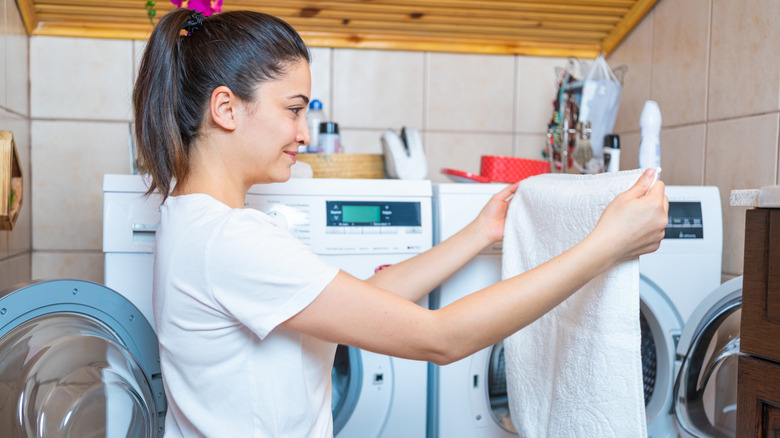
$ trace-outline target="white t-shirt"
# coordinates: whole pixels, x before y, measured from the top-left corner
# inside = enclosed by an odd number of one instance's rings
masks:
[[[336,345],[277,326],[298,313],[314,300],[338,272],[338,268],[327,265],[306,246],[263,213],[252,209],[232,209],[204,193],[168,198],[161,208],[161,221],[156,236],[154,275],[154,314],[160,346],[161,368],[168,402],[166,437],[332,437],[331,390],[331,372]]]

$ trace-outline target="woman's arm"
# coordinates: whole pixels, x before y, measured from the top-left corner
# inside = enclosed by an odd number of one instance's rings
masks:
[[[529,271],[471,294],[439,310],[427,310],[397,295],[341,272],[309,306],[283,324],[287,328],[312,335],[328,341],[347,344],[378,353],[445,364],[460,359],[497,342],[529,324],[562,302],[592,278],[608,269],[616,263],[657,249],[661,242],[667,221],[668,202],[663,192],[665,186],[660,182],[645,196],[651,180],[645,173],[634,187],[618,196],[605,210],[594,231],[584,240],[559,256]]]
[[[493,196],[480,213],[477,218],[457,233],[429,250],[380,271],[366,281],[370,284],[397,294],[412,301],[417,302],[467,263],[480,252],[491,244],[502,239],[505,219],[511,195],[516,191],[518,184],[516,183],[508,186]]]

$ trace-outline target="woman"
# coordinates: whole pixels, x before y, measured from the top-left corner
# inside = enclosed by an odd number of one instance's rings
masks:
[[[557,305],[593,277],[621,261],[658,249],[667,220],[663,182],[651,186],[652,172],[646,172],[635,185],[608,205],[595,230],[580,244],[540,267],[477,292],[438,311],[423,309],[415,303],[488,245],[502,238],[508,199],[518,186],[514,183],[495,196],[472,223],[448,240],[418,256],[384,270],[364,282],[320,261],[309,249],[259,211],[243,208],[245,194],[252,185],[287,181],[299,147],[310,141],[304,112],[311,94],[308,47],[287,23],[262,13],[227,12],[204,19],[200,14],[179,8],[164,16],[157,25],[146,48],[134,93],[135,117],[139,150],[152,178],[151,188],[165,195],[155,249],[154,306],[164,380],[169,405],[166,426],[168,436],[332,437],[330,372],[337,342],[384,354],[445,364],[462,358],[511,335]]]

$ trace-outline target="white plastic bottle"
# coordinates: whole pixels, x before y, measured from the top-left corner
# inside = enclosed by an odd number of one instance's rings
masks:
[[[319,139],[319,134],[320,124],[327,121],[327,120],[321,101],[314,99],[309,103],[309,107],[306,115],[311,139],[310,143],[308,145],[299,147],[299,152],[303,152],[316,153],[320,152]]]
[[[652,167],[656,168],[661,166],[660,134],[662,122],[660,109],[657,102],[649,100],[645,102],[640,118],[640,123],[641,139],[639,149],[639,168],[644,169]]]

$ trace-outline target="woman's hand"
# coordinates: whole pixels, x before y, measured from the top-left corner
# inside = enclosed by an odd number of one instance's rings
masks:
[[[503,236],[506,216],[509,205],[509,199],[516,191],[519,183],[515,183],[509,185],[505,188],[493,196],[483,208],[474,222],[480,234],[485,237],[489,244],[502,240]]]
[[[658,249],[665,233],[665,228],[668,223],[668,198],[664,195],[665,184],[659,180],[653,185],[654,169],[647,169],[642,175],[634,186],[619,195],[607,206],[590,237],[601,239],[600,244],[607,245],[614,250],[615,262],[652,252]]]

